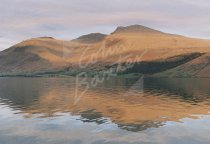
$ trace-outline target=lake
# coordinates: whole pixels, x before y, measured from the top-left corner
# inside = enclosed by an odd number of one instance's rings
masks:
[[[185,144],[210,143],[210,139],[209,135],[210,131],[210,79],[186,78],[135,78],[112,77],[100,80],[98,83],[93,79],[60,78],[0,78],[0,144],[96,144],[168,144]]]

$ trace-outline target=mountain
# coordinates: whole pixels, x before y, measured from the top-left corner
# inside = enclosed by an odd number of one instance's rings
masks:
[[[50,37],[33,38],[19,43],[1,52],[0,53],[0,72],[1,76],[22,75],[28,75],[32,76],[37,75],[73,75],[83,71],[90,73],[90,74],[101,73],[105,71],[113,70],[119,74],[124,74],[137,73],[162,77],[169,76],[173,77],[176,76],[204,77],[210,77],[210,67],[209,63],[210,51],[210,40],[190,38],[178,35],[170,34],[139,25],[131,25],[133,26],[122,27],[118,27],[114,32],[109,35],[106,35],[98,33],[94,33],[82,36],[76,39],[69,41],[58,40]]]

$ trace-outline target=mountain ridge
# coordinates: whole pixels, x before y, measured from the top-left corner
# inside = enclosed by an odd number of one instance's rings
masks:
[[[170,76],[170,70],[173,70],[173,76],[180,76],[180,74],[175,74],[180,70],[175,68],[183,67],[184,71],[195,65],[194,63],[190,64],[188,63],[195,61],[199,61],[201,65],[205,65],[205,67],[200,67],[195,70],[205,71],[201,74],[188,75],[193,78],[197,76],[201,77],[205,75],[210,77],[210,67],[209,63],[210,59],[203,59],[201,57],[210,56],[210,40],[196,39],[162,32],[154,29],[139,25],[133,25],[125,27],[118,27],[114,32],[109,35],[94,33],[84,35],[76,39],[68,41],[58,40],[51,37],[42,37],[29,39],[21,42],[1,52],[0,53],[0,76],[25,75],[25,74],[33,76],[37,74],[46,75],[44,74],[67,75],[74,75],[82,71],[89,72],[92,74],[104,71],[109,67],[113,68],[113,64],[126,63],[135,59],[134,63],[138,64],[137,69],[130,69],[130,73],[137,73],[141,74],[149,70],[155,64],[156,70],[154,76]],[[86,63],[90,62],[85,68],[81,68],[80,63]],[[96,62],[91,62],[94,56],[95,55]],[[191,58],[190,56],[194,54],[199,56]],[[164,71],[157,71],[159,68],[164,69]],[[186,60],[183,61],[183,55]],[[172,57],[176,57],[176,59],[171,59]],[[125,58],[126,59],[118,60],[121,58]],[[161,68],[164,65],[165,65],[165,68]],[[147,52],[143,55],[142,55],[145,51]],[[130,58],[126,57],[130,56]],[[167,63],[167,65],[163,63]]]

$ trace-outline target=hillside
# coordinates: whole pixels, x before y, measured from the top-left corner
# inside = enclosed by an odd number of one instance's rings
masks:
[[[166,76],[170,74],[170,76],[181,76],[176,72],[186,73],[190,73],[189,76],[210,77],[209,54],[210,56],[210,40],[197,39],[166,33],[139,25],[132,25],[134,26],[122,27],[118,27],[114,32],[109,35],[99,34],[101,33],[95,33],[82,36],[77,39],[69,41],[58,40],[50,37],[35,38],[27,40],[15,45],[4,51],[0,52],[0,72],[2,76],[9,75],[26,75],[24,74],[34,75],[38,74],[40,75],[48,73],[70,75],[79,71],[85,71],[98,72],[106,70],[109,68],[116,68],[119,63],[123,65],[130,63],[134,64],[134,66],[120,73],[137,73],[150,74],[159,73],[154,76]]]
[[[161,77],[210,77],[210,53],[207,53],[203,55],[202,56],[192,60],[179,66],[165,71],[160,73],[155,74],[154,76]]]

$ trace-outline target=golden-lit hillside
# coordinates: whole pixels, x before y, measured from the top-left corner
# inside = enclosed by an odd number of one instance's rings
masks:
[[[97,33],[83,36],[75,40],[69,41],[58,40],[49,37],[35,38],[27,40],[15,45],[8,49],[1,52],[0,55],[0,71],[2,74],[33,73],[62,71],[81,70],[100,70],[105,69],[109,66],[114,64],[130,62],[139,64],[141,62],[145,62],[149,63],[160,62],[160,64],[166,61],[172,62],[176,61],[175,69],[180,69],[184,71],[197,64],[199,66],[193,76],[197,76],[197,71],[199,71],[199,77],[209,73],[210,77],[210,66],[208,69],[208,57],[210,50],[210,40],[207,40],[190,38],[178,35],[169,34],[138,25],[132,25],[134,26],[122,27],[118,27],[114,32],[109,35],[105,35]],[[191,54],[196,54],[194,53],[201,54],[190,58]],[[167,76],[168,73],[161,73],[160,76]],[[205,65],[205,69],[202,68],[201,65]],[[154,65],[148,65],[149,68]],[[173,70],[174,73],[179,70]],[[147,65],[142,68],[146,69]],[[140,73],[142,71],[136,71]]]

